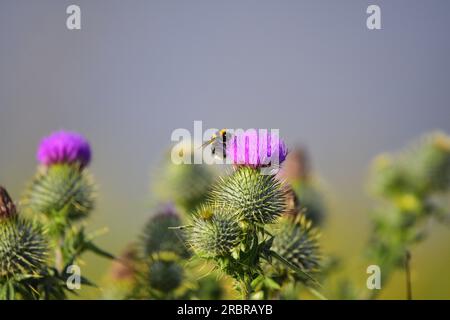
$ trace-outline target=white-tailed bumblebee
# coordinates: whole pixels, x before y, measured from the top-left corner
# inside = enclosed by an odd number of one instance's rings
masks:
[[[231,140],[231,133],[226,130],[228,129],[222,129],[212,135],[211,139],[205,142],[202,146],[202,148],[207,147],[205,146],[211,145],[211,151],[213,155],[222,159],[226,158],[227,147],[227,143]]]

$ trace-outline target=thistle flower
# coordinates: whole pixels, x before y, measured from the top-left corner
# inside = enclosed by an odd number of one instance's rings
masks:
[[[168,228],[180,226],[181,220],[173,205],[171,204],[167,204],[160,209],[156,214],[152,216],[145,227],[143,235],[143,241],[145,254],[149,256],[159,252],[163,252],[166,251],[175,253],[182,257],[189,257],[190,254],[185,246],[182,233],[177,230],[170,229]]]
[[[0,186],[0,221],[3,219],[7,219],[12,217],[16,215],[16,208],[8,193],[4,188]]]
[[[232,137],[227,146],[227,157],[236,165],[242,165],[257,168],[277,164],[281,164],[286,158],[288,151],[284,142],[277,135],[267,131],[261,134],[255,130],[248,130],[243,134],[237,134]]]
[[[26,192],[24,200],[24,204],[34,212],[45,214],[46,216],[64,215],[73,220],[86,217],[94,207],[95,187],[92,178],[86,170],[80,171],[77,165],[63,164],[54,164],[52,166],[40,169],[37,174],[31,182]]]
[[[158,260],[151,263],[149,269],[149,282],[151,287],[165,293],[169,293],[179,287],[182,282],[183,278],[183,270],[181,266],[177,263],[173,261]]]
[[[86,139],[81,135],[77,133],[62,130],[51,134],[50,136],[43,138],[39,145],[37,153],[37,159],[39,163],[45,166],[49,166],[62,163],[69,164],[77,163],[82,168],[87,166],[91,159],[91,151],[90,146]]]
[[[258,169],[246,166],[238,168],[232,175],[220,179],[218,183],[213,188],[211,194],[211,199],[220,206],[227,207],[232,211],[239,213],[239,217],[249,222],[264,223],[262,224],[272,223],[287,209],[286,200],[286,190],[281,182],[272,175],[262,175]]]
[[[312,222],[303,215],[299,215],[295,217],[289,216],[281,217],[274,239],[271,249],[294,265],[304,271],[309,272],[317,271],[319,267],[320,257],[318,240],[319,234],[317,230],[312,227]]]
[[[188,231],[188,243],[197,255],[207,258],[214,258],[224,256],[231,254],[232,250],[239,245],[243,238],[243,232],[235,215],[223,208],[212,205],[202,206],[193,214],[193,222]]]

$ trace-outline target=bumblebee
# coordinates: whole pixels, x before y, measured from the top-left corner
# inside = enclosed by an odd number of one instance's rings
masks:
[[[227,144],[231,139],[231,134],[226,130],[228,129],[222,129],[212,135],[211,139],[205,142],[201,147],[204,148],[208,146],[209,145],[211,145],[211,151],[213,155],[224,159],[226,158]]]

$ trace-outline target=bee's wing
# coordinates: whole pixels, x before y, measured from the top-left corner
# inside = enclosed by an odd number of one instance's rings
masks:
[[[209,145],[213,143],[216,139],[217,138],[211,138],[211,139],[202,144],[199,148],[199,149],[204,148]]]

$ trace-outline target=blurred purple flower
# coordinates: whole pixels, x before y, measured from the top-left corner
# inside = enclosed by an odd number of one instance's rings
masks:
[[[77,133],[62,130],[53,133],[49,136],[43,138],[39,145],[37,153],[37,159],[39,163],[48,166],[58,163],[69,163],[67,164],[77,163],[82,167],[86,166],[90,163],[91,157],[91,150],[88,141],[81,135]]]
[[[227,157],[231,160],[233,164],[239,165],[243,165],[257,168],[272,165],[281,164],[286,158],[288,151],[284,141],[280,139],[277,135],[267,130],[256,131],[252,129],[239,134],[235,134],[227,146]]]
[[[179,215],[173,202],[168,202],[167,203],[161,204],[158,211],[155,215],[155,216],[168,218],[169,217],[179,217]]]

